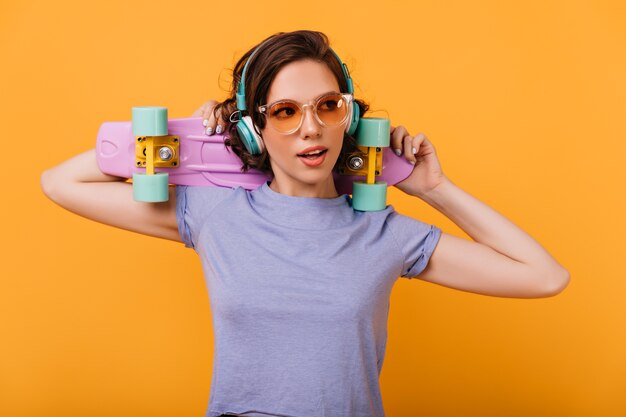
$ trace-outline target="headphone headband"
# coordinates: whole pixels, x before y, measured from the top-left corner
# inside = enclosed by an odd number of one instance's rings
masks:
[[[246,62],[242,71],[242,76],[239,83],[236,95],[237,99],[237,106],[238,110],[242,111],[246,110],[245,95],[245,77],[247,70],[248,65],[252,58],[263,45],[269,41],[269,38],[256,48],[254,50],[246,61]]]
[[[243,111],[247,109],[245,101],[245,77],[247,70],[248,65],[252,58],[263,45],[268,42],[272,38],[270,38],[257,47],[251,54],[247,60],[242,71],[242,76],[238,85],[236,94],[237,104],[237,110]],[[345,78],[348,90],[347,92],[354,95],[354,90],[352,80],[350,76],[349,71],[347,65],[343,63],[339,57],[333,49],[329,47],[330,50],[336,58],[339,63]]]

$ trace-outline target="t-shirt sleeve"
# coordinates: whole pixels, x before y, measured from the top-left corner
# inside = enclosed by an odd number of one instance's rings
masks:
[[[179,232],[181,239],[187,248],[192,248],[195,250],[200,230],[214,208],[235,190],[231,188],[208,186],[196,186],[176,185],[176,218]]]
[[[405,278],[413,278],[417,276],[425,269],[432,254],[438,242],[442,232],[439,228],[408,216],[392,211],[387,218],[388,224],[402,252],[404,259],[401,276]]]

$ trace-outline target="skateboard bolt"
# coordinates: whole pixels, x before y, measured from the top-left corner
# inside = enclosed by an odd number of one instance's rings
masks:
[[[173,155],[171,150],[167,147],[161,147],[159,150],[159,156],[162,160],[167,161],[171,159],[172,159]]]
[[[348,165],[351,169],[356,170],[360,169],[364,164],[364,162],[362,158],[358,156],[354,156],[349,159]]]

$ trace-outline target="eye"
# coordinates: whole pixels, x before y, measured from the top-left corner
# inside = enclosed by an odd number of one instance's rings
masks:
[[[273,106],[270,113],[272,117],[283,119],[288,118],[296,114],[296,109],[294,105],[289,103],[279,103]]]
[[[331,111],[335,110],[343,105],[343,101],[342,98],[336,96],[332,96],[322,99],[322,100],[318,106],[319,110],[327,111]]]

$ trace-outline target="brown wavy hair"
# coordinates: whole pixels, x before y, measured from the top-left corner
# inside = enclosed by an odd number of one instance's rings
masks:
[[[307,59],[326,64],[333,73],[338,82],[341,92],[347,92],[347,83],[340,64],[330,48],[328,37],[322,32],[303,30],[289,32],[280,32],[267,38],[244,54],[236,64],[232,73],[233,77],[232,86],[227,99],[216,105],[213,111],[214,116],[220,112],[222,121],[226,124],[225,135],[225,146],[231,148],[243,163],[241,171],[246,172],[251,168],[273,176],[268,152],[265,148],[260,155],[253,155],[248,152],[238,134],[235,123],[230,121],[231,114],[237,110],[236,94],[243,69],[250,56],[259,45],[264,44],[254,55],[250,61],[246,70],[245,93],[247,109],[243,115],[249,115],[257,128],[264,129],[266,121],[263,115],[258,112],[258,106],[266,102],[271,84],[280,69],[290,63]],[[341,152],[332,170],[336,172],[347,154],[359,152],[355,138],[345,133]],[[359,99],[355,99],[354,104],[358,105],[362,118],[368,110],[370,105]]]

